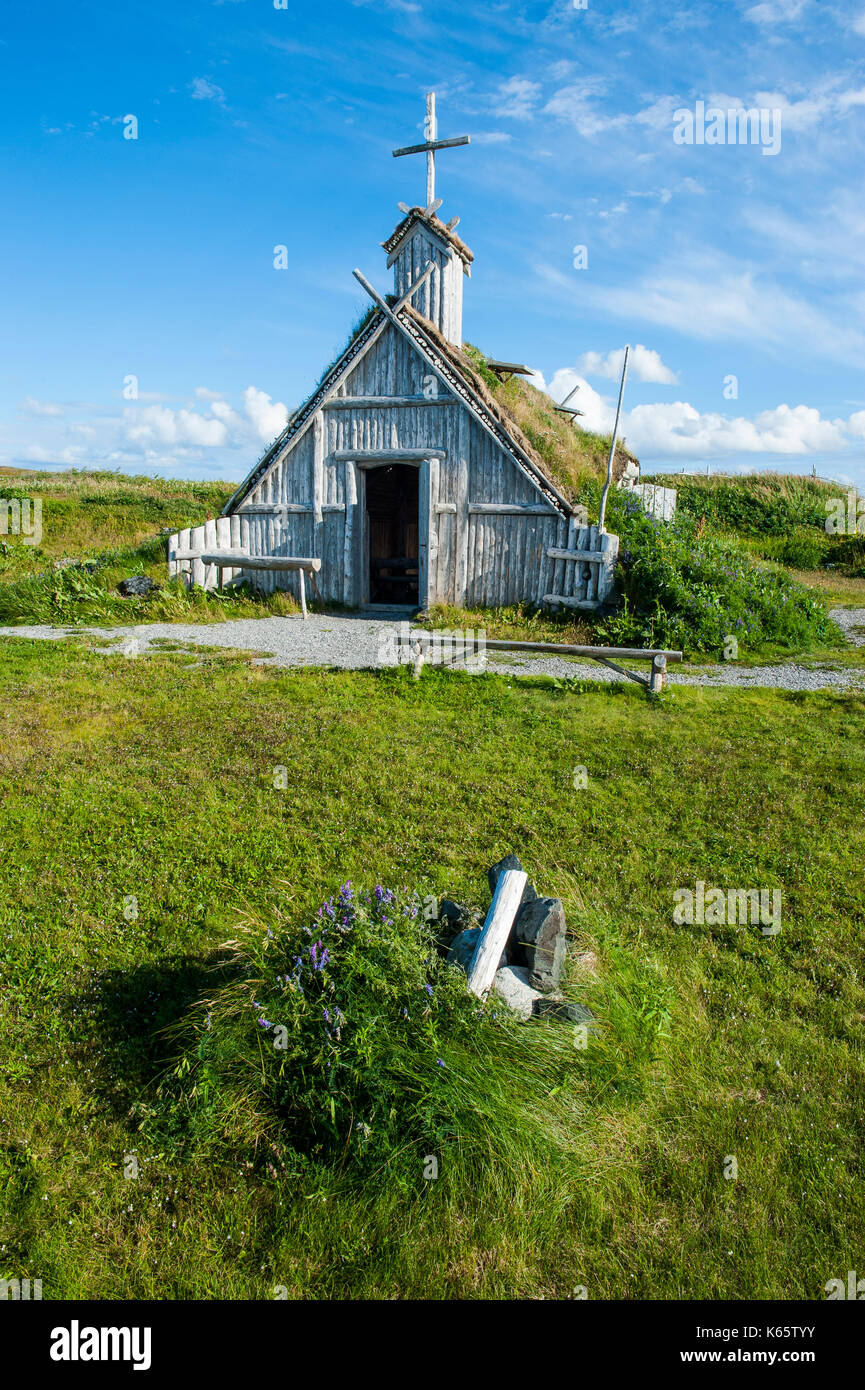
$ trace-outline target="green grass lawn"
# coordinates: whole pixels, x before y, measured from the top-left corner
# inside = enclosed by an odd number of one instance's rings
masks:
[[[811,1298],[861,1264],[865,1221],[865,1015],[862,868],[865,857],[865,701],[858,697],[708,689],[679,690],[652,705],[631,688],[559,692],[543,682],[449,673],[278,671],[229,654],[97,657],[83,643],[39,644],[5,638],[0,645],[0,799],[0,1277],[41,1277],[45,1298],[269,1298],[280,1285],[292,1296],[423,1297],[569,1296],[582,1284],[591,1298]],[[568,1050],[559,1084],[572,1092],[579,1121],[558,1136],[544,1171],[515,1151],[471,1186],[452,1180],[445,1145],[438,1181],[424,1181],[421,1150],[412,1182],[387,1167],[361,1182],[350,1170],[195,1124],[165,1078],[175,1044],[165,1030],[215,987],[212,967],[242,912],[308,914],[342,882],[403,884],[486,907],[485,868],[510,849],[519,853],[540,891],[563,896],[573,941],[572,984],[602,1025],[586,1051]],[[717,886],[781,888],[784,926],[774,938],[753,927],[674,926],[674,891],[700,879]],[[588,769],[589,790],[574,789],[575,766]],[[287,789],[274,787],[275,766],[288,768]],[[731,1155],[738,1161],[738,1180],[723,1177]]]

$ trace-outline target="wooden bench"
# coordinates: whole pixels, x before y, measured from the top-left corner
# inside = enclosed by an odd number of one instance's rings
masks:
[[[226,568],[236,568],[269,571],[297,571],[299,575],[300,598],[303,620],[307,618],[305,575],[309,574],[317,596],[321,597],[315,576],[321,569],[321,560],[317,558],[302,558],[271,555],[251,555],[235,551],[177,552],[174,559],[200,558],[203,564],[216,566],[218,573],[218,587],[222,586],[222,571]]]

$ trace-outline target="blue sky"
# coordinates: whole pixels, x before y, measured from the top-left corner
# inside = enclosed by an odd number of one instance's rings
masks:
[[[476,257],[465,300],[464,335],[494,356],[530,364],[559,398],[578,381],[587,425],[610,428],[621,346],[633,344],[624,433],[646,469],[812,471],[865,486],[865,0],[688,0],[607,0],[476,3],[472,0],[285,0],[106,4],[81,2],[7,8],[0,30],[2,309],[0,463],[241,479],[332,358],[367,301],[350,272],[357,264],[380,290],[392,288],[380,244],[400,218],[397,201],[424,201],[423,159],[392,159],[391,149],[421,139],[425,91],[437,91],[440,137],[471,133],[472,145],[439,155],[437,191]],[[722,143],[680,143],[674,135],[701,101]],[[737,144],[730,110],[765,110],[762,143]],[[274,268],[274,246],[288,246],[288,268]]]

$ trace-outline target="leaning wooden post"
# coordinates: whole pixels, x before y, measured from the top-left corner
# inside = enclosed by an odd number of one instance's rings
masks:
[[[607,497],[612,481],[614,459],[617,441],[628,366],[630,347],[626,345],[624,351],[624,357],[620,388],[608,462],[607,475],[603,489],[600,503],[598,529],[602,534],[605,530],[605,516]]]
[[[468,975],[468,990],[481,997],[489,990],[499,965],[512,926],[522,901],[522,895],[529,877],[523,870],[506,870],[501,874],[488,912]]]
[[[651,673],[649,685],[649,693],[652,695],[659,695],[662,691],[666,683],[666,671],[667,661],[664,655],[660,654],[654,656],[652,662]]]

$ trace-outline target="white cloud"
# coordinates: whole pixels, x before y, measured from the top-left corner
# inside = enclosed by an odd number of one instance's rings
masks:
[[[209,448],[223,445],[227,442],[228,432],[224,421],[211,417],[205,417],[186,409],[175,411],[165,406],[153,405],[138,410],[131,408],[124,410],[124,434],[127,442],[142,445],[195,445]]]
[[[484,132],[477,134],[472,134],[472,143],[478,145],[489,145],[510,142],[513,138],[510,133],[502,132]]]
[[[680,104],[679,97],[662,95],[647,106],[635,112],[617,112],[611,115],[604,114],[596,108],[594,99],[601,96],[606,89],[602,79],[591,77],[560,88],[543,107],[544,113],[574,126],[580,134],[589,137],[611,129],[621,129],[630,126],[643,126],[655,131],[667,131],[672,127],[674,113]]]
[[[865,37],[865,10],[858,16],[853,19],[850,26],[854,32]]]
[[[762,2],[752,6],[745,11],[745,17],[755,23],[766,26],[793,22],[799,18],[807,7],[809,0],[762,0]]]
[[[678,378],[675,372],[664,364],[658,352],[637,344],[631,348],[629,355],[629,375],[641,382],[671,385],[677,384]],[[608,352],[605,356],[597,352],[589,351],[583,354],[577,362],[577,370],[585,376],[598,376],[616,380],[620,378],[624,356],[624,348]]]
[[[122,437],[126,445],[139,448],[162,446],[194,447],[208,449],[223,447],[249,447],[254,443],[271,441],[283,428],[288,418],[288,411],[283,403],[273,401],[267,393],[250,385],[243,393],[244,414],[240,414],[220,395],[205,388],[196,388],[196,396],[209,402],[209,413],[204,414],[186,407],[176,410],[160,405],[126,408],[122,421]]]
[[[865,105],[865,87],[839,89],[836,80],[832,79],[811,91],[801,99],[791,98],[780,91],[757,91],[751,104],[759,108],[771,110],[780,110],[782,128],[788,131],[803,131],[830,120],[842,119],[851,109]]]
[[[694,256],[688,263],[658,269],[627,285],[598,287],[548,265],[539,265],[538,272],[559,301],[567,295],[584,311],[588,305],[630,321],[649,323],[678,331],[688,338],[723,344],[736,341],[769,345],[789,352],[792,345],[807,345],[807,354],[830,360],[865,363],[865,338],[852,313],[850,296],[835,314],[812,305],[749,269],[743,271],[725,256],[706,253]]]
[[[628,445],[642,460],[672,458],[695,461],[746,454],[794,457],[824,454],[840,454],[848,450],[851,438],[865,434],[865,410],[854,415],[848,421],[824,419],[816,408],[800,405],[793,407],[784,404],[759,413],[752,419],[700,411],[685,401],[642,404],[624,412],[620,430]],[[580,389],[569,405],[584,411],[578,422],[583,429],[609,435],[615,418],[615,398],[600,395],[574,368],[557,369],[548,387],[540,371],[533,374],[531,382],[561,403],[577,385]]]
[[[841,452],[846,448],[845,422],[824,420],[817,409],[801,405],[791,407],[785,404],[760,413],[753,420],[743,417],[729,417],[715,412],[701,413],[687,402],[636,405],[626,416],[624,431],[631,448],[648,456],[672,455],[694,459],[732,455],[742,453],[794,456]]]
[[[613,207],[607,210],[598,211],[598,217],[602,219],[609,219],[623,215],[627,213],[629,209],[629,204],[625,201],[621,201]]]
[[[27,463],[46,464],[65,464],[69,466],[75,466],[81,463],[85,450],[81,447],[67,446],[63,448],[54,448],[33,444],[25,447],[22,451],[21,456]]]
[[[559,89],[549,100],[543,108],[544,114],[551,115],[562,121],[575,127],[581,135],[592,136],[616,124],[621,124],[626,118],[622,116],[611,118],[600,115],[594,108],[594,98],[601,94],[605,84],[598,78],[587,78]]]
[[[59,417],[63,415],[63,408],[58,404],[51,402],[42,402],[31,396],[26,396],[19,404],[17,408],[21,413],[32,416],[47,417]]]
[[[270,395],[250,385],[244,392],[244,402],[247,416],[263,442],[268,442],[277,436],[287,423],[288,413],[286,406],[280,402],[272,402]]]
[[[516,120],[526,120],[532,116],[541,90],[540,84],[531,80],[515,76],[500,84],[493,100],[492,110],[496,115]]]
[[[206,78],[197,77],[188,85],[193,99],[213,101],[220,105],[225,105],[225,95],[223,90],[216,84]]]

